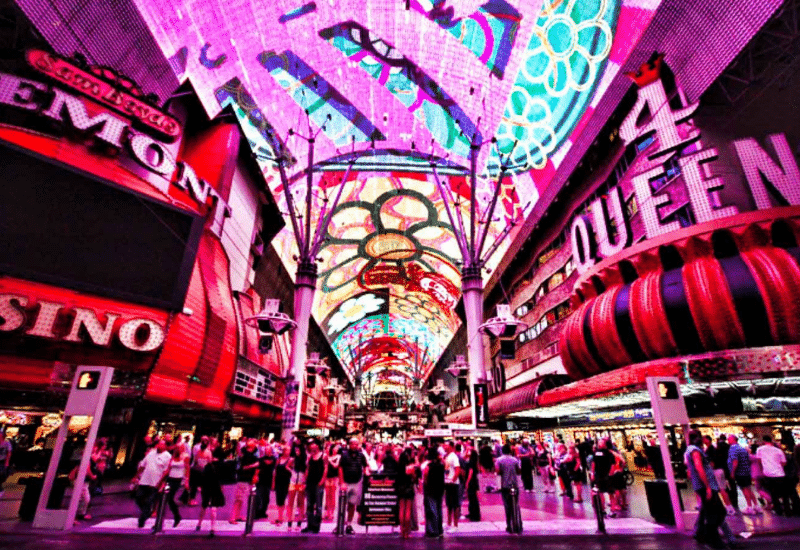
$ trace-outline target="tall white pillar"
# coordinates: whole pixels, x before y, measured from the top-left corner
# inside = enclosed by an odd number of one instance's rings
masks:
[[[316,265],[309,265],[299,264],[295,283],[294,300],[294,318],[297,324],[292,336],[290,360],[290,368],[287,374],[287,381],[282,422],[282,441],[288,441],[294,431],[300,429],[300,418],[302,406],[302,399],[305,383],[305,365],[307,358],[307,350],[309,326],[317,279]]]
[[[483,285],[480,273],[480,268],[465,267],[462,276],[462,293],[465,311],[467,338],[467,346],[469,369],[469,392],[471,400],[470,406],[471,410],[471,423],[474,430],[477,426],[475,405],[476,400],[475,391],[475,384],[486,382],[486,373],[483,340],[479,328],[483,322]]]

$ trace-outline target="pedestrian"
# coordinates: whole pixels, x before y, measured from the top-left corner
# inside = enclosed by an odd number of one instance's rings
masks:
[[[597,443],[597,448],[592,456],[591,469],[591,480],[594,487],[596,487],[600,497],[600,507],[604,510],[604,494],[612,495],[614,491],[611,484],[610,475],[612,466],[615,462],[615,457],[607,447],[608,443],[607,439],[600,439]],[[610,517],[616,517],[616,512],[612,510]],[[611,502],[611,495],[609,499]]]
[[[543,488],[543,493],[554,493],[555,490],[553,482],[554,478],[554,470],[552,458],[550,454],[543,444],[537,443],[534,449],[534,453],[536,465]]]
[[[257,441],[254,439],[247,439],[244,446],[241,450],[241,454],[236,471],[236,483],[234,500],[229,520],[229,524],[236,524],[240,521],[244,521],[242,514],[242,510],[247,508],[246,507],[255,474],[259,466],[259,460],[256,453]]]
[[[293,472],[293,466],[294,458],[291,457],[291,448],[287,445],[280,445],[276,448],[279,455],[276,462],[274,477],[274,487],[276,504],[278,508],[278,516],[274,523],[278,526],[282,525],[285,516],[286,508],[286,503]]]
[[[168,465],[159,483],[159,486],[166,484],[166,489],[168,493],[167,503],[173,516],[173,527],[177,527],[182,518],[178,505],[175,500],[177,494],[182,486],[185,491],[189,492],[189,458],[182,443],[174,446]]]
[[[159,484],[170,463],[171,455],[167,450],[166,441],[162,439],[157,442],[152,450],[148,452],[140,463],[134,481],[137,485],[135,500],[140,510],[138,521],[138,527],[143,528],[147,519],[151,516]]]
[[[423,487],[426,530],[425,536],[431,538],[442,537],[444,533],[442,511],[442,500],[445,490],[445,467],[439,454],[437,445],[432,445],[428,451],[427,460],[422,464]]]
[[[91,460],[94,464],[95,477],[90,486],[90,491],[92,495],[101,495],[103,491],[102,483],[107,469],[112,456],[112,452],[109,446],[107,438],[100,438],[94,446],[92,451]]]
[[[727,467],[727,453],[725,454],[724,467],[723,466],[721,453],[710,436],[703,436],[704,450],[711,464],[714,475],[720,490],[720,497],[725,507],[728,514],[734,514],[735,512],[728,494],[728,486],[725,471]],[[727,452],[727,444],[725,449]]]
[[[389,442],[384,447],[381,454],[380,469],[380,473],[390,475],[394,475],[398,473],[398,462],[395,453],[395,449],[393,443]]]
[[[577,447],[573,443],[568,450],[568,457],[565,463],[565,466],[573,486],[573,502],[578,503],[583,503],[582,492],[582,488],[586,481],[586,474],[580,459],[580,454]]]
[[[306,498],[307,508],[306,512],[307,526],[300,532],[307,533],[319,533],[322,519],[322,511],[327,465],[326,455],[321,451],[320,444],[315,440],[311,440],[308,445],[306,476],[305,484],[306,488]]]
[[[4,484],[10,474],[10,463],[13,450],[11,442],[6,439],[6,433],[0,428],[0,497],[2,497],[4,493]]]
[[[749,454],[745,448],[739,445],[737,437],[733,435],[728,435],[728,460],[727,458],[728,469],[735,482],[735,486],[737,486],[741,489],[746,502],[745,514],[752,514],[761,513],[761,509],[753,492],[752,486],[751,467]]]
[[[524,490],[529,493],[533,492],[533,468],[534,450],[528,438],[523,438],[521,442],[517,447],[517,456],[520,460],[521,466],[521,477]]]
[[[205,435],[192,447],[190,462],[190,474],[189,478],[190,484],[190,489],[189,493],[190,503],[193,506],[197,505],[197,492],[202,483],[202,475],[206,465],[211,461],[211,453],[209,449],[209,436]]]
[[[398,507],[400,531],[401,538],[406,539],[410,537],[412,522],[412,513],[415,500],[415,491],[414,487],[417,481],[418,475],[418,469],[412,448],[406,447],[400,455],[397,466],[398,471],[395,485],[395,489],[398,500]]]
[[[263,453],[259,456],[257,481],[256,486],[256,509],[254,515],[255,519],[262,519],[267,518],[267,511],[270,500],[270,493],[274,486],[274,474],[277,461],[271,445],[265,445],[261,448]]]
[[[770,494],[766,491],[761,458],[756,453],[758,449],[758,445],[754,442],[750,447],[750,451],[749,458],[751,466],[751,475],[755,489],[759,496],[764,502],[763,510],[772,510],[772,500]]]
[[[512,519],[517,513],[516,506],[512,494],[512,490],[519,491],[517,476],[521,471],[521,465],[520,460],[516,457],[512,456],[512,449],[509,443],[502,447],[502,455],[496,462],[496,470],[500,477],[501,492],[506,516],[507,532],[513,533],[514,529]]]
[[[556,447],[556,451],[553,458],[554,466],[556,470],[561,488],[560,496],[566,496],[572,500],[574,497],[571,482],[571,474],[567,462],[569,458],[569,454],[566,445],[560,442]]]
[[[461,470],[459,459],[452,441],[449,440],[444,443],[445,459],[444,457],[445,477],[445,502],[447,510],[447,522],[448,532],[453,532],[457,531],[460,513],[459,479]]]
[[[492,449],[487,440],[480,448],[479,453],[479,461],[481,477],[480,481],[486,493],[490,493],[494,491],[494,481],[496,477],[494,465],[494,457]]]
[[[222,461],[218,459],[213,459],[206,464],[202,473],[200,486],[202,499],[202,505],[197,524],[196,531],[200,531],[205,517],[206,511],[210,509],[210,519],[211,523],[209,536],[214,538],[217,514],[217,509],[225,506],[225,498],[222,490],[221,481],[221,473]],[[209,438],[209,447],[213,457],[213,452],[218,446],[218,441],[214,438]]]
[[[293,512],[296,505],[296,522],[297,530],[300,530],[301,524],[304,518],[305,480],[307,457],[306,448],[299,436],[295,435],[290,445],[291,450],[290,454],[293,459],[293,465],[292,476],[289,487],[288,502],[288,529],[292,530]]]
[[[700,502],[700,510],[695,533],[695,538],[698,542],[705,543],[715,548],[724,548],[725,545],[719,534],[719,529],[725,520],[726,512],[719,497],[719,489],[709,460],[702,448],[702,436],[699,430],[692,429],[688,434],[689,444],[684,455],[684,459],[693,489],[696,493]]]
[[[472,522],[476,522],[481,521],[481,517],[480,504],[478,496],[479,490],[479,478],[478,453],[474,448],[471,443],[466,443],[465,456],[467,460],[466,472],[467,470],[466,487],[468,502],[468,514],[467,518]]]
[[[76,515],[76,519],[87,520],[93,519],[88,511],[91,500],[91,492],[90,488],[93,481],[97,480],[98,474],[95,461],[90,460],[89,466],[87,470],[85,479],[80,489],[80,495]],[[69,481],[72,483],[74,489],[77,479],[78,474],[81,464],[77,464],[70,472],[68,476]]]
[[[362,486],[363,478],[370,473],[365,455],[359,448],[359,443],[357,438],[351,438],[347,448],[342,453],[340,461],[339,476],[340,488],[346,492],[347,512],[345,530],[345,534],[353,534],[354,530],[352,526],[352,523],[356,507],[360,504],[362,496]]]
[[[777,515],[790,514],[791,506],[787,489],[784,467],[787,461],[784,452],[774,444],[771,435],[763,435],[763,443],[755,453],[761,460],[764,478],[764,485],[772,500],[773,510]]]
[[[336,490],[338,486],[340,455],[340,445],[337,443],[332,443],[328,445],[326,478],[325,483],[325,520],[329,521],[334,519],[336,504]]]

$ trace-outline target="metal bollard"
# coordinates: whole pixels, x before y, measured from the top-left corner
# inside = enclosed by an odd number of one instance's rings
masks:
[[[601,533],[606,534],[606,530],[604,518],[604,514],[603,503],[602,498],[599,491],[597,487],[593,487],[591,491],[592,497],[592,504],[596,514],[598,526],[598,531]]]
[[[343,488],[339,490],[338,497],[338,505],[336,527],[335,533],[338,536],[344,535],[347,501],[347,490]]]
[[[251,485],[247,503],[247,510],[245,526],[243,536],[251,534],[253,530],[254,521],[255,517],[255,512],[256,504],[255,506],[256,494],[256,485]]]
[[[511,518],[510,516],[511,531],[515,534],[521,534],[523,530],[519,500],[519,490],[516,486],[509,489],[510,508]]]
[[[161,493],[161,495],[157,503],[156,520],[152,531],[154,534],[159,533],[163,530],[163,526],[165,511],[167,507],[166,503],[168,496],[169,498],[170,489],[169,485],[166,485]]]

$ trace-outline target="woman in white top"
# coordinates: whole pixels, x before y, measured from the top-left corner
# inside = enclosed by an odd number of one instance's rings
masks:
[[[174,521],[173,527],[177,527],[182,518],[177,504],[175,500],[176,494],[182,485],[187,492],[189,489],[189,456],[182,444],[177,444],[174,449],[166,471],[162,479],[162,483],[166,480],[169,492],[167,502],[173,515]]]

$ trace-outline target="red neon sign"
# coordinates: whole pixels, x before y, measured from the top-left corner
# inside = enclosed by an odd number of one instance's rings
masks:
[[[181,134],[181,127],[178,121],[171,116],[124,91],[118,89],[102,79],[78,67],[57,55],[40,50],[32,49],[27,52],[27,60],[33,68],[78,92],[101,103],[105,106],[134,120],[140,122],[160,135],[174,140]]]

